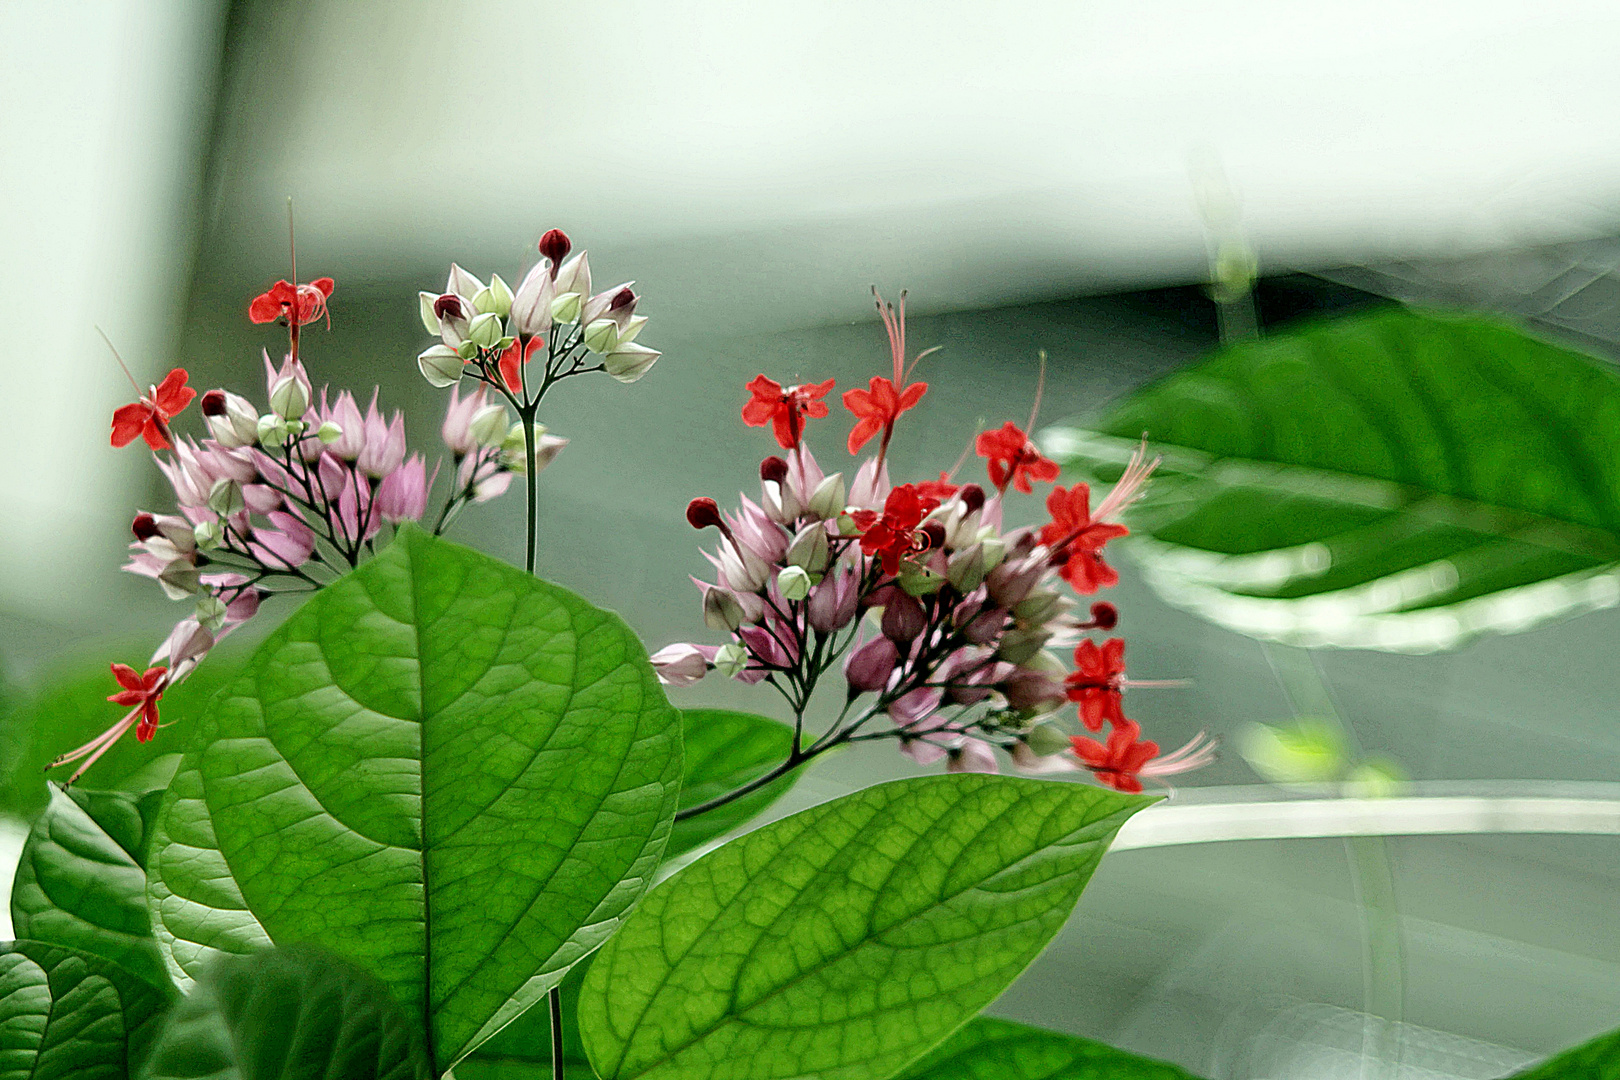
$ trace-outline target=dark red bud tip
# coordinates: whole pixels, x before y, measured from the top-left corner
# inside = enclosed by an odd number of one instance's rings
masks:
[[[979,485],[970,483],[965,485],[958,491],[957,496],[962,502],[970,513],[976,512],[982,509],[986,499],[985,492]]]
[[[709,527],[723,528],[723,524],[717,504],[711,497],[699,497],[690,502],[686,511],[686,518],[692,527],[699,530]]]
[[[460,318],[464,316],[464,307],[461,299],[457,294],[448,293],[440,296],[435,302],[433,310],[438,318]]]
[[[925,539],[926,543],[924,550],[937,550],[943,547],[946,537],[946,533],[943,525],[936,521],[931,521],[922,526],[920,532]]]
[[[618,311],[628,308],[633,308],[639,298],[628,286],[617,291],[610,301],[609,310]]]
[[[153,515],[149,513],[140,513],[133,519],[131,527],[133,535],[139,540],[143,542],[157,535],[159,531]]]
[[[781,458],[773,455],[766,458],[760,463],[760,476],[762,480],[780,483],[787,477],[789,470],[788,464]]]
[[[1119,616],[1117,608],[1113,604],[1106,602],[1096,602],[1090,608],[1092,623],[1095,628],[1107,631],[1114,629],[1117,625]]]
[[[214,389],[206,392],[199,401],[202,414],[209,417],[220,416],[226,414],[226,396],[224,391],[220,389]]]
[[[551,260],[554,265],[560,263],[569,253],[571,249],[571,241],[565,233],[558,229],[551,229],[544,234],[538,244],[539,253]]]

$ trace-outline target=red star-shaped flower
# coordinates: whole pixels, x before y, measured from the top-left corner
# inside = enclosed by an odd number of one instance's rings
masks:
[[[895,422],[901,414],[915,406],[928,389],[927,383],[906,384],[905,295],[902,291],[899,307],[884,303],[874,288],[874,296],[890,342],[893,371],[893,378],[873,377],[867,390],[853,389],[842,394],[843,405],[859,420],[847,439],[849,453],[856,454],[874,435],[883,432],[880,454],[886,452]],[[917,360],[933,350],[926,350]]]
[[[1118,583],[1118,574],[1102,560],[1102,550],[1109,540],[1127,535],[1129,530],[1122,525],[1092,520],[1089,509],[1089,487],[1084,483],[1077,483],[1069,491],[1057,486],[1047,498],[1047,508],[1053,520],[1042,528],[1039,541],[1065,560],[1059,574],[1080,594],[1089,594]]]
[[[1082,764],[1093,772],[1102,783],[1122,792],[1137,793],[1143,791],[1139,776],[1143,768],[1158,755],[1159,745],[1151,741],[1137,742],[1141,727],[1127,719],[1114,725],[1105,745],[1084,736],[1070,737],[1073,751]]]
[[[153,451],[171,449],[167,423],[186,407],[197,393],[185,385],[189,377],[185,369],[175,368],[170,371],[161,383],[149,390],[138,402],[120,407],[113,414],[110,445],[120,448],[129,444],[139,435]]]
[[[935,481],[925,481],[914,485],[919,495],[924,498],[931,498],[941,503],[955,495],[961,489],[961,485],[956,485],[950,481],[948,473],[941,471],[939,479]]]
[[[822,418],[828,416],[828,407],[821,399],[835,386],[835,380],[829,379],[822,383],[795,385],[786,388],[762,374],[746,385],[753,397],[742,409],[742,419],[748,426],[757,427],[773,424],[776,441],[785,449],[795,449],[803,439],[805,418]]]
[[[926,549],[929,541],[918,532],[918,526],[926,515],[939,505],[938,499],[921,496],[915,485],[907,484],[895,488],[890,492],[881,515],[872,510],[856,510],[850,515],[861,532],[861,549],[866,555],[880,557],[884,574],[891,575],[898,573],[901,558],[910,553]]]
[[[154,666],[139,674],[129,665],[113,663],[110,670],[123,690],[106,698],[111,702],[126,707],[135,707],[141,714],[136,730],[138,742],[149,742],[157,729],[159,718],[158,703],[167,685],[167,666]]]
[[[285,318],[299,326],[315,321],[326,315],[326,301],[333,293],[335,286],[333,278],[323,277],[310,283],[294,285],[282,279],[264,293],[254,298],[250,305],[249,316],[252,323],[261,324]]]
[[[1123,657],[1125,642],[1120,638],[1111,638],[1100,648],[1089,639],[1081,642],[1074,652],[1075,670],[1064,679],[1069,700],[1077,702],[1081,719],[1087,729],[1094,732],[1101,730],[1104,719],[1118,725],[1126,721],[1122,711],[1122,690],[1125,665]]]
[[[1000,430],[981,432],[976,439],[975,448],[977,455],[988,459],[987,465],[990,478],[998,491],[1005,491],[1010,481],[1017,491],[1027,494],[1033,492],[1031,481],[1050,482],[1058,477],[1060,469],[1056,462],[1045,458],[1023,430],[1011,422],[1006,422]]]

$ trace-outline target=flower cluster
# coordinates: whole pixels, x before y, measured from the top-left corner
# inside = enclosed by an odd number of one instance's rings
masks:
[[[803,440],[807,421],[825,417],[831,382],[786,387],[762,375],[752,381],[742,419],[751,426],[770,426],[784,454],[763,459],[759,501],[747,498],[730,514],[706,496],[690,502],[688,523],[720,533],[719,549],[704,553],[715,570],[713,582],[697,580],[706,625],[729,636],[723,645],[675,644],[653,655],[656,670],[669,686],[691,685],[710,671],[777,689],[793,711],[800,737],[811,693],[837,670],[843,679],[843,708],[830,728],[783,764],[787,768],[836,745],[889,738],[918,763],[945,761],[952,771],[995,771],[999,747],[1022,769],[1035,772],[1089,769],[1101,783],[1126,791],[1141,791],[1140,778],[1173,774],[1206,764],[1214,748],[1199,739],[1166,758],[1122,712],[1123,642],[1114,638],[1099,646],[1086,634],[1114,629],[1118,616],[1112,604],[1097,602],[1081,617],[1059,582],[1086,596],[1118,580],[1102,554],[1108,541],[1128,531],[1111,519],[1133,501],[1155,466],[1140,452],[1093,514],[1086,484],[1054,488],[1047,501],[1051,520],[1037,528],[1003,529],[1003,507],[1009,489],[1026,494],[1058,477],[1057,468],[1013,422],[978,436],[974,446],[987,463],[989,487],[950,478],[892,485],[886,457],[895,422],[928,391],[925,382],[907,384],[903,298],[900,308],[878,303],[890,341],[894,372],[842,397],[857,422],[847,441],[852,454],[880,435],[878,451],[859,465],[847,485],[842,472],[826,473]],[[1076,703],[1088,731],[1112,725],[1107,744],[1061,732],[1061,715]],[[1073,649],[1073,671],[1059,656]]]

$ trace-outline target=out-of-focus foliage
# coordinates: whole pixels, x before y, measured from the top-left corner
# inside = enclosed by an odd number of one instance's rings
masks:
[[[1047,450],[1060,460],[1108,477],[1143,435],[1165,460],[1132,518],[1134,549],[1148,579],[1169,601],[1253,636],[1298,644],[1424,651],[1451,647],[1479,633],[1509,631],[1620,601],[1620,376],[1596,359],[1541,341],[1499,321],[1395,309],[1330,322],[1222,349],[1205,362],[1135,392],[1086,429],[1057,428],[1045,433]]]

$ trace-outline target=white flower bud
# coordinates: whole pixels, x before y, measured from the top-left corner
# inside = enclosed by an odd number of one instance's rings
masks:
[[[481,445],[488,447],[501,446],[508,433],[507,411],[503,403],[492,403],[481,408],[473,416],[469,422],[468,430],[473,439]],[[518,426],[521,440],[521,425]]]
[[[419,294],[419,312],[422,323],[429,334],[437,335],[441,333],[440,321],[434,309],[440,294],[422,291]]]
[[[317,430],[317,437],[322,444],[330,446],[342,438],[344,429],[334,421],[329,420],[322,423]]]
[[[604,364],[608,374],[622,383],[633,383],[643,376],[660,357],[661,353],[636,343],[621,344],[604,357]]]
[[[218,547],[221,542],[224,530],[221,523],[216,519],[197,523],[193,529],[193,536],[196,547],[206,550],[212,550]]]
[[[625,323],[624,327],[620,330],[618,340],[621,345],[635,340],[647,320],[647,316],[631,316]]]
[[[529,271],[520,284],[512,302],[510,316],[514,329],[519,333],[531,336],[542,333],[550,327],[552,316],[553,285],[547,260],[543,259]]]
[[[227,605],[212,593],[203,593],[198,597],[195,616],[198,624],[211,632],[217,632],[222,628],[227,614]]]
[[[1055,727],[1049,724],[1039,724],[1026,735],[1024,740],[1032,752],[1043,757],[1061,753],[1072,749],[1070,738]]]
[[[720,647],[717,651],[714,661],[715,670],[728,677],[734,678],[746,669],[748,658],[746,650],[738,643],[733,642]]]
[[[787,563],[813,573],[820,573],[826,570],[830,559],[829,544],[825,528],[821,522],[815,522],[800,530],[793,540],[786,554]]]
[[[223,518],[239,512],[245,508],[241,485],[233,480],[223,478],[215,481],[211,488],[208,499],[208,507]]]
[[[492,349],[503,335],[502,317],[491,312],[487,312],[475,316],[469,326],[466,339],[481,349]]]
[[[581,303],[581,294],[577,292],[567,292],[555,295],[551,303],[551,315],[556,322],[565,323],[571,323],[578,317]]]
[[[811,495],[808,506],[808,511],[820,520],[830,519],[841,515],[846,506],[847,490],[841,473],[834,473],[824,478]]]
[[[1004,560],[1006,552],[1006,545],[1000,537],[994,536],[987,536],[979,542],[982,548],[986,573],[996,568]]]
[[[183,599],[197,592],[200,587],[200,577],[198,569],[187,559],[178,559],[169,563],[159,574],[157,580],[168,598],[172,600]]]
[[[212,436],[221,446],[232,449],[250,445],[256,441],[258,416],[251,403],[241,396],[228,392],[223,392],[223,401],[216,404],[210,402],[214,392],[204,395],[203,410],[205,420]]]
[[[436,344],[421,353],[418,358],[419,368],[426,379],[431,385],[440,388],[448,387],[458,382],[462,373],[464,362],[455,349],[443,344]]]
[[[498,275],[493,275],[490,284],[477,291],[472,301],[475,310],[480,313],[492,313],[503,319],[510,313],[513,301],[513,294],[510,288]]]
[[[803,567],[790,565],[780,570],[777,576],[777,584],[778,590],[783,598],[790,601],[804,600],[808,597],[812,584],[811,576]]]
[[[705,624],[712,629],[724,631],[735,631],[745,620],[745,613],[736,596],[728,589],[716,587],[704,590],[703,601],[703,616]]]
[[[455,294],[469,301],[483,288],[483,283],[478,279],[454,263],[452,263],[446,286],[446,292]]]
[[[606,318],[599,318],[586,326],[583,335],[583,342],[589,351],[599,354],[608,353],[618,345],[618,327],[614,320]]]
[[[590,295],[591,289],[591,276],[586,252],[582,251],[572,257],[565,260],[558,268],[555,277],[555,293],[559,296],[570,293],[580,296]]]
[[[289,425],[284,419],[273,414],[265,414],[258,419],[256,432],[258,441],[268,446],[280,447],[285,445],[289,436]]]
[[[272,386],[270,392],[270,405],[273,412],[282,418],[291,419],[302,417],[309,407],[310,401],[308,388],[303,381],[294,376],[290,375],[281,379]]]
[[[960,592],[967,593],[978,587],[983,581],[986,573],[983,546],[976,544],[967,549],[957,552],[948,559],[946,575],[951,584]]]

